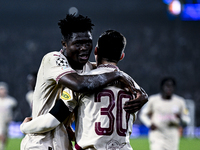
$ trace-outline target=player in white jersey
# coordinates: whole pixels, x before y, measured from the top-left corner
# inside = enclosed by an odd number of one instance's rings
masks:
[[[67,15],[65,19],[59,21],[59,25],[63,38],[62,43],[64,48],[60,51],[51,52],[45,55],[42,60],[37,76],[36,86],[34,91],[32,113],[33,120],[37,117],[44,114],[48,113],[54,105],[59,98],[64,87],[68,87],[75,92],[82,92],[91,91],[103,86],[113,81],[118,79],[122,79],[126,85],[130,85],[129,84],[128,80],[124,77],[123,73],[118,71],[99,75],[86,75],[82,76],[76,73],[77,70],[80,74],[81,73],[89,71],[94,67],[88,61],[92,48],[92,38],[91,31],[93,25],[88,17],[84,17],[81,15],[77,16],[73,15]],[[47,149],[52,150],[61,150],[72,149],[71,145],[69,141],[68,136],[63,123],[62,123],[54,129],[50,131],[45,133],[35,134],[27,134],[21,143],[21,150],[37,149],[43,150]]]
[[[94,93],[89,93],[81,94],[79,97],[75,125],[76,123],[75,134],[76,140],[75,149],[79,150],[83,149],[98,150],[132,150],[129,140],[132,129],[132,125],[136,118],[135,114],[129,114],[124,111],[123,108],[125,101],[133,99],[132,97],[133,95],[129,93],[124,90],[122,85],[118,82],[113,82],[115,83],[109,85],[105,88]],[[124,55],[124,49],[126,44],[126,40],[124,36],[118,32],[113,30],[106,31],[99,37],[97,45],[95,49],[95,55],[98,67],[90,72],[88,74],[101,74],[107,72],[112,72],[115,70],[119,70],[117,66],[118,61],[123,59]],[[136,89],[140,89],[136,82],[132,79]],[[69,100],[67,105],[72,104]]]
[[[94,93],[88,93],[80,95],[80,99],[78,103],[76,118],[76,123],[75,121],[76,126],[75,131],[76,143],[75,148],[78,150],[84,149],[103,150],[132,150],[132,147],[130,145],[129,140],[132,129],[132,124],[136,118],[135,114],[131,114],[126,113],[123,109],[124,102],[128,100],[133,99],[132,95],[124,90],[122,84],[121,86],[119,82],[111,84],[105,88]],[[118,68],[114,65],[109,64],[110,62],[105,63],[107,64],[102,64],[97,67],[97,69],[91,71],[89,74],[100,74],[105,72],[109,72],[113,71]],[[136,88],[140,87],[133,81],[136,87]]]
[[[68,88],[65,88],[61,97],[63,101],[58,101],[50,113],[39,117],[27,123],[22,124],[21,127],[22,132],[27,133],[37,133],[49,130],[59,124],[54,123],[58,120],[57,123],[61,120],[59,116],[64,115],[63,110],[67,109],[66,104],[70,109],[74,109],[78,101],[77,111],[78,110],[76,117],[76,149],[114,149],[112,150],[119,149],[125,150],[132,149],[129,142],[129,137],[131,133],[133,121],[135,120],[135,114],[129,114],[124,111],[123,108],[125,101],[133,99],[133,95],[124,90],[123,91],[124,86],[118,82],[114,82],[104,89],[94,93],[90,92],[83,94],[77,95],[70,92]],[[107,72],[112,72],[117,69],[118,70],[116,65],[118,61],[124,57],[124,53],[123,50],[125,46],[126,42],[124,37],[120,33],[110,30],[102,34],[103,35],[99,38],[98,47],[94,50],[98,57],[97,60],[98,68],[94,70],[88,74],[97,74]],[[131,81],[138,90],[142,91],[132,78]],[[47,122],[45,120],[51,121],[48,126],[43,122]],[[140,101],[140,105],[135,105],[136,109],[137,109],[142,105]],[[54,115],[56,119],[53,120],[50,116]],[[78,100],[72,99],[78,96]],[[106,44],[107,48],[103,48]],[[68,97],[72,97],[69,101]],[[143,94],[147,96],[145,92]],[[103,52],[106,53],[104,56]]]
[[[13,108],[15,108],[17,104],[17,102],[15,98],[8,95],[8,85],[4,82],[0,82],[0,150],[4,150],[7,141],[8,127],[11,120],[12,122],[13,114]]]
[[[179,130],[180,122],[182,121],[187,124],[190,120],[188,113],[189,115],[189,113],[187,109],[183,98],[177,95],[173,94],[174,90],[176,84],[174,79],[170,77],[167,77],[162,80],[161,85],[161,93],[156,94],[151,96],[149,96],[149,100],[148,102],[143,108],[140,114],[140,119],[146,126],[150,128],[149,135],[149,139],[150,149],[153,150],[178,150],[180,137]]]

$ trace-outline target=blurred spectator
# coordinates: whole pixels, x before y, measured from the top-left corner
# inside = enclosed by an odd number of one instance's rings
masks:
[[[17,103],[16,99],[8,95],[8,85],[4,82],[0,82],[0,150],[4,150],[6,143],[7,139],[8,127],[11,120],[12,122],[13,116],[13,110],[15,106],[16,108]]]
[[[162,79],[160,87],[161,91],[160,93],[150,96],[148,101],[141,111],[139,117],[142,122],[148,127],[150,128],[149,133],[149,139],[150,149],[153,150],[178,150],[180,137],[180,127],[181,122],[183,122],[187,124],[190,122],[189,113],[186,107],[184,98],[174,94],[174,90],[176,86],[176,83],[174,78],[170,77],[166,77]]]
[[[27,75],[27,81],[28,87],[28,91],[26,95],[26,99],[30,106],[31,109],[32,107],[33,94],[35,87],[37,75],[37,72],[31,72],[31,73]]]

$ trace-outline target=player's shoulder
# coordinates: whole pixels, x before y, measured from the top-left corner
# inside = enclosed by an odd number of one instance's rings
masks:
[[[87,73],[92,70],[95,69],[94,64],[93,62],[88,61],[85,65],[83,69],[84,71],[85,69],[85,73]]]
[[[7,99],[8,99],[12,101],[16,101],[17,100],[13,97],[9,95],[7,95]]]
[[[43,59],[42,60],[43,63],[45,64],[49,64],[49,62],[55,62],[59,64],[59,62],[61,62],[67,64],[68,63],[67,58],[60,52],[62,51],[52,51],[44,55]]]
[[[59,51],[50,51],[52,52],[48,52],[48,53],[44,55],[43,59],[46,58],[57,57],[61,57],[62,55],[63,54]]]
[[[8,94],[7,99],[9,102],[9,103],[16,104],[17,104],[17,100],[13,97],[9,95]]]
[[[90,62],[89,60],[86,64],[90,65],[92,68],[92,69],[96,69],[97,67],[97,66],[96,62]]]
[[[161,98],[161,94],[159,93],[155,94],[153,94],[149,96],[149,101],[156,100]]]
[[[107,68],[102,65],[101,65],[97,67],[95,67],[95,63],[94,62],[90,62],[89,62],[91,66],[92,64],[92,69],[89,73],[90,75],[101,74],[108,72],[112,72],[113,70],[110,68],[109,67]],[[102,66],[103,66],[103,67],[102,68]]]
[[[173,99],[177,101],[182,101],[183,103],[185,99],[182,97],[178,95],[174,94],[173,95]]]

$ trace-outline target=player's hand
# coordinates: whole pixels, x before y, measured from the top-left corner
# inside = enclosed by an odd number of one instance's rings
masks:
[[[22,123],[24,123],[28,122],[32,120],[32,117],[26,117]]]
[[[138,111],[142,108],[145,103],[147,103],[148,99],[148,96],[146,92],[141,88],[142,89],[137,89],[133,87],[133,89],[136,93],[136,98],[125,102],[124,107],[124,109],[127,113],[132,114]]]

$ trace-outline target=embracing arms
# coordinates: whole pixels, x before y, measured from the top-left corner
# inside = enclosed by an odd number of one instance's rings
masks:
[[[132,85],[129,82],[129,78],[128,80],[126,76],[124,76],[123,72],[119,71],[115,71],[113,72],[96,75],[79,75],[76,73],[72,73],[64,75],[59,81],[59,83],[67,87],[72,90],[72,91],[81,93],[84,92],[97,90],[97,89],[105,87],[107,84],[112,82],[116,80],[120,80],[129,90],[133,90],[131,88]]]
[[[49,113],[42,115],[39,116],[32,120],[32,118],[30,117],[26,117],[22,124],[20,125],[20,129],[22,133],[26,134],[33,133],[42,133],[47,132],[55,128],[68,117],[69,117],[70,113],[68,108],[64,103],[62,100],[57,100],[54,106],[50,111]]]

